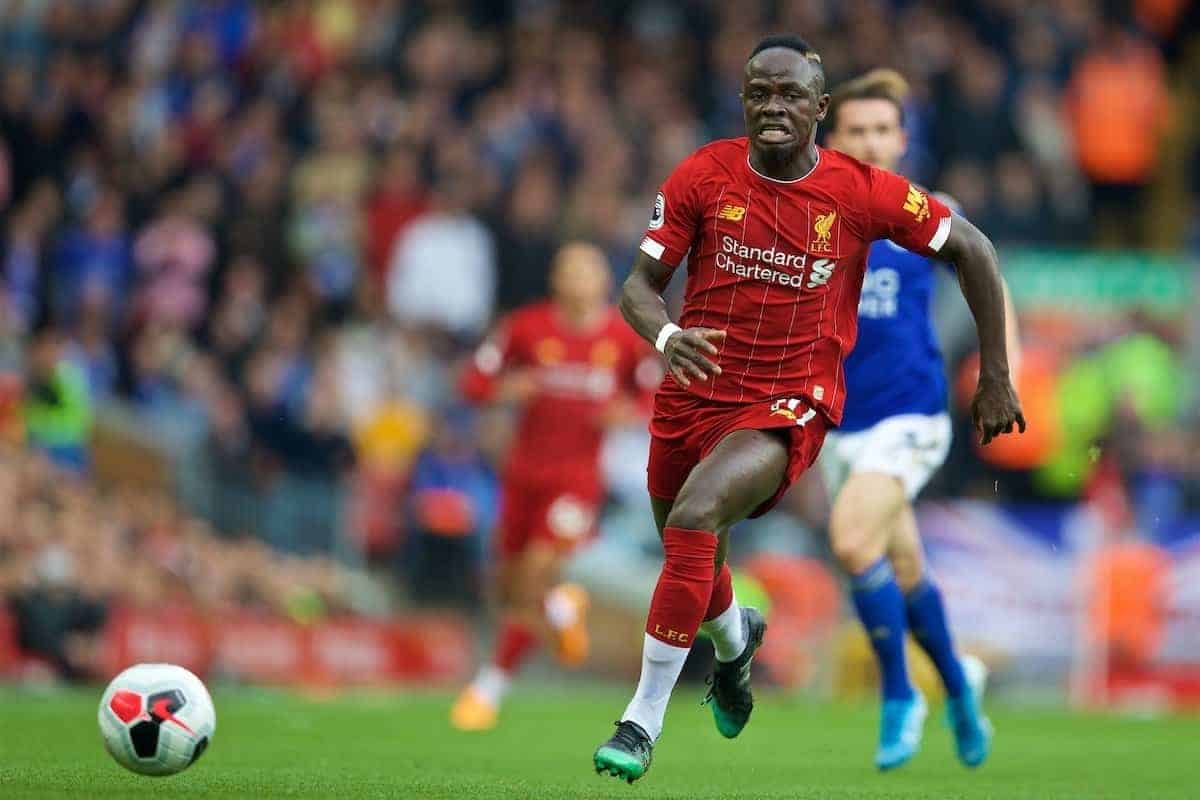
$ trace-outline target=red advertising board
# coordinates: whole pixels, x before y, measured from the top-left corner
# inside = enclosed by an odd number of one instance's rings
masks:
[[[200,616],[193,611],[168,609],[151,611],[123,609],[113,614],[105,634],[110,671],[116,672],[133,663],[162,661],[180,664],[202,675],[214,675],[263,684],[370,685],[397,682],[437,683],[459,680],[466,674],[472,659],[473,637],[468,624],[456,617],[420,614],[387,621],[352,617],[305,625],[274,616],[245,612],[218,618]]]

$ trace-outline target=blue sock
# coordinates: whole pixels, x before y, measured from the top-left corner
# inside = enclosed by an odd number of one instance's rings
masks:
[[[930,657],[938,671],[948,694],[953,697],[960,697],[966,688],[965,676],[954,649],[951,635],[947,623],[941,593],[935,584],[925,577],[906,596],[907,619],[909,627],[917,641]]]
[[[880,667],[883,698],[887,700],[913,698],[913,691],[908,677],[905,653],[905,614],[904,599],[887,558],[882,558],[864,572],[851,577],[852,598],[859,617],[870,639]]]

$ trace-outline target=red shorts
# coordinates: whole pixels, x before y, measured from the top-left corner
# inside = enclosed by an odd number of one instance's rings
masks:
[[[597,518],[603,498],[603,490],[596,487],[564,486],[546,486],[509,479],[502,482],[496,545],[501,558],[519,554],[535,541],[546,543],[566,554],[595,537]]]
[[[785,475],[776,493],[757,508],[750,516],[760,516],[772,508],[801,474],[816,460],[826,433],[827,421],[802,399],[786,398],[747,404],[720,403],[703,399],[679,389],[666,389],[656,393],[650,428],[651,442],[647,472],[649,493],[656,498],[673,502],[694,467],[710,453],[726,435],[741,429],[786,431],[790,442],[789,459]]]

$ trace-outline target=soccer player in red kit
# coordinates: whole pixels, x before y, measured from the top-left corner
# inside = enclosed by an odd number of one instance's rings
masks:
[[[588,645],[584,616],[588,599],[580,586],[557,583],[562,562],[577,546],[594,536],[597,513],[605,495],[599,459],[605,427],[632,418],[637,395],[648,396],[663,374],[657,358],[626,324],[610,302],[611,276],[607,259],[596,246],[571,242],[557,253],[551,277],[552,300],[520,308],[500,324],[496,333],[480,347],[463,376],[462,389],[472,401],[512,403],[520,409],[517,430],[503,470],[499,520],[495,538],[498,561],[497,581],[502,617],[494,654],[451,709],[451,724],[462,730],[485,730],[497,724],[499,706],[514,673],[544,637],[553,640],[557,659],[571,667],[586,659]]]
[[[973,225],[903,178],[815,145],[816,129],[829,104],[820,57],[798,36],[776,36],[759,42],[745,67],[741,95],[748,137],[712,142],[678,165],[657,194],[652,217],[620,302],[629,325],[664,354],[669,374],[655,396],[647,482],[666,555],[647,618],[640,682],[613,735],[593,754],[596,769],[633,782],[647,771],[671,692],[701,623],[714,643],[717,661],[709,697],[718,730],[729,739],[739,734],[751,714],[750,666],[766,627],[760,613],[737,607],[723,555],[728,529],[739,520],[765,513],[817,456],[826,430],[840,422],[844,397],[843,359],[853,347],[867,251],[872,241],[887,238],[910,250],[953,263],[978,329],[982,368],[971,411],[983,442],[1025,424],[1008,372],[1003,291],[994,247]],[[685,254],[688,258],[685,300],[679,326],[670,321],[660,294]]]

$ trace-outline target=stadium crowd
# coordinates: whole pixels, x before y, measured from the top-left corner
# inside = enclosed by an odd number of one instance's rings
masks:
[[[82,483],[56,483],[40,460],[5,451],[0,480],[12,525],[0,531],[0,590],[16,590],[15,575],[73,575],[82,592],[103,591],[122,557],[129,556],[128,592],[154,594],[177,558],[203,573],[210,601],[286,604],[285,583],[336,597],[329,563],[281,558],[246,540],[214,540],[253,529],[281,548],[314,554],[335,548],[336,528],[350,528],[370,557],[406,561],[421,530],[464,541],[462,558],[476,558],[489,524],[501,427],[464,409],[455,394],[454,366],[502,312],[544,295],[549,256],[567,238],[601,244],[619,282],[645,225],[655,187],[671,166],[705,141],[742,130],[737,80],[752,43],[766,29],[799,30],[821,50],[831,83],[878,65],[897,66],[911,81],[908,175],[949,192],[999,245],[1162,244],[1153,210],[1175,80],[1183,80],[1197,8],[1184,2],[986,1],[579,2],[139,0],[8,0],[0,3],[0,43],[5,64],[0,100],[0,350],[4,424],[63,470],[92,472],[91,431],[112,407],[122,408],[138,430],[194,468],[180,488],[186,505],[214,522],[200,522],[159,496],[102,495]],[[1172,475],[1192,503],[1200,467],[1163,443],[1129,455]],[[455,489],[475,511],[464,515],[410,500],[414,464],[418,487]],[[314,498],[327,533],[303,542],[294,513],[296,497]],[[14,559],[32,537],[57,545]],[[1038,497],[1038,485],[1016,481],[1011,496]],[[1199,173],[1194,139],[1182,162]],[[130,535],[152,544],[131,556]],[[967,457],[966,474],[985,474]]]
[[[39,656],[67,676],[91,674],[100,656],[96,636],[112,607],[156,610],[187,606],[218,617],[235,609],[260,611],[308,623],[349,607],[347,575],[328,557],[290,557],[251,537],[231,541],[214,535],[210,524],[185,513],[167,492],[127,485],[102,493],[89,480],[67,479],[43,456],[7,444],[0,448],[0,502],[7,511],[0,527],[0,595],[8,599],[17,645],[27,654]]]

